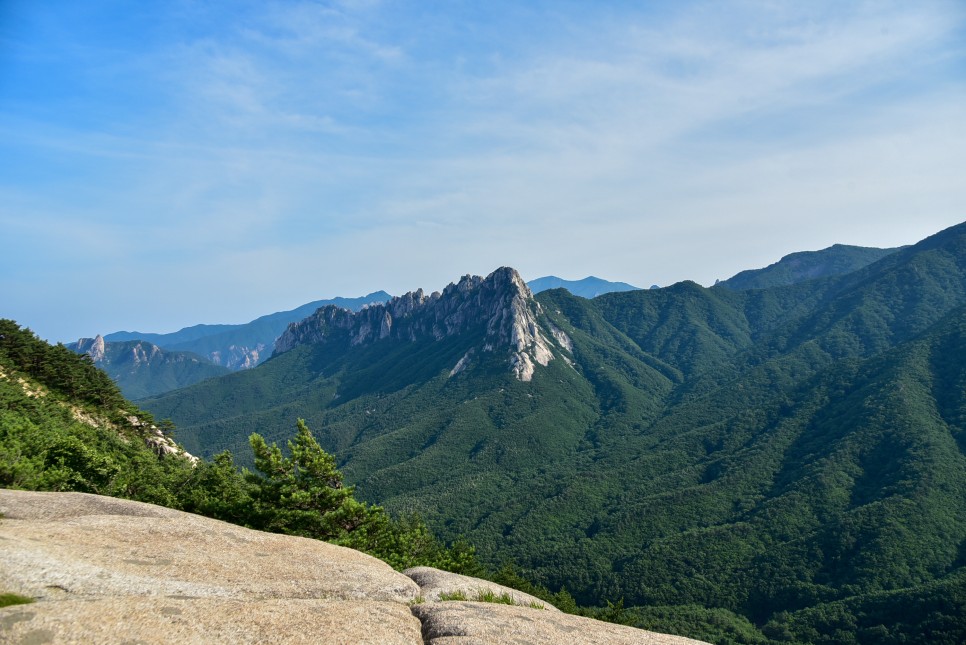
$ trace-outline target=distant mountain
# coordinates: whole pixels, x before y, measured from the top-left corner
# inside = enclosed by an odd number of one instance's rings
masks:
[[[837,244],[819,251],[796,252],[783,257],[777,262],[761,269],[745,270],[726,280],[717,282],[716,286],[736,290],[759,289],[793,284],[807,280],[851,273],[899,250],[898,248],[878,248],[853,246]]]
[[[359,298],[338,298],[310,302],[295,309],[262,316],[248,323],[230,325],[226,324],[210,325],[202,324],[184,328],[176,332],[165,334],[121,331],[104,335],[104,341],[111,342],[137,340],[145,340],[164,349],[191,352],[200,355],[212,363],[234,370],[251,368],[267,359],[276,339],[290,323],[300,320],[321,307],[332,305],[355,311],[369,304],[387,301],[392,297],[382,290]]]
[[[592,298],[605,293],[630,291],[640,289],[624,282],[612,282],[591,276],[575,281],[565,280],[555,276],[547,276],[535,279],[527,283],[533,294],[537,294],[550,289],[561,288],[567,289],[573,295],[585,298]]]
[[[86,338],[66,346],[74,352],[89,355],[94,365],[103,370],[115,381],[125,397],[134,400],[155,395],[199,382],[206,379],[231,373],[228,368],[215,364],[192,352],[163,349],[149,342],[140,340],[116,342],[107,342],[98,335],[95,339]]]
[[[452,338],[476,338],[479,342],[468,348],[449,372],[453,377],[489,353],[498,356],[510,352],[507,360],[515,376],[521,381],[530,381],[536,364],[545,365],[555,357],[535,320],[539,311],[526,284],[514,269],[503,267],[485,278],[467,275],[458,282],[427,296],[421,289],[356,312],[329,305],[316,311],[314,315],[290,326],[276,342],[274,356],[303,345],[335,345],[341,347],[369,346],[388,338],[408,344],[437,343]]]
[[[285,330],[271,359],[256,368],[205,382],[143,402],[157,416],[173,418],[186,448],[210,456],[228,447],[240,456],[251,431],[282,442],[296,417],[305,417],[361,496],[399,512],[417,512],[449,540],[465,534],[489,563],[514,562],[529,577],[557,590],[563,584],[583,605],[623,598],[628,622],[720,642],[966,643],[966,223],[847,272],[761,289],[704,288],[692,282],[583,299],[558,288],[534,297],[511,268],[483,278],[467,277],[430,297],[418,291],[355,314],[328,307]]]

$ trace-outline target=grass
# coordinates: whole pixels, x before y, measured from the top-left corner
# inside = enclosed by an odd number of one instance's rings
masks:
[[[439,594],[439,601],[475,601],[509,605],[514,606],[527,606],[536,609],[544,609],[544,605],[538,602],[521,603],[516,601],[511,594],[505,592],[498,594],[488,589],[477,589],[475,596],[468,596],[464,590],[459,590],[452,592],[444,592]]]
[[[33,603],[34,599],[11,593],[2,593],[0,596],[0,608],[16,605]]]

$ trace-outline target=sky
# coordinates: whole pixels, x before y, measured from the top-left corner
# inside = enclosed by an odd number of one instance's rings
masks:
[[[149,0],[0,0],[0,317],[12,318],[50,341],[67,341],[120,330],[168,332],[196,323],[238,323],[323,298],[439,289],[463,276],[512,265],[528,280],[549,274],[575,280],[590,275],[647,287],[690,279],[705,285],[796,252],[840,243],[884,247],[909,244],[966,219],[966,2],[952,1],[514,1],[351,0],[326,2]]]

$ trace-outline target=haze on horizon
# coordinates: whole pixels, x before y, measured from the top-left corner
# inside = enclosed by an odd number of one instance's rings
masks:
[[[122,329],[163,332],[202,322],[240,322],[322,298],[437,289],[467,273],[485,274],[504,264],[530,279],[551,274],[572,280],[592,275],[645,287],[691,279],[706,285],[795,251],[821,249],[836,243],[887,247],[913,243],[966,218],[966,6],[956,1],[846,3],[757,1],[412,3],[371,0],[331,2],[84,2],[12,0],[0,5],[0,313],[48,338],[64,341]]]

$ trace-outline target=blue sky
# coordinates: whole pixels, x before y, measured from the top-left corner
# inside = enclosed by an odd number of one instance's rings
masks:
[[[121,329],[162,332],[201,322],[240,322],[320,298],[440,288],[462,275],[512,265],[528,279],[552,274],[573,280],[590,274],[644,286],[692,279],[706,285],[794,252],[842,243],[888,247],[912,242],[966,219],[966,5],[959,1],[883,2],[390,2],[45,1],[2,0],[0,15],[0,312],[50,339],[67,341]]]

